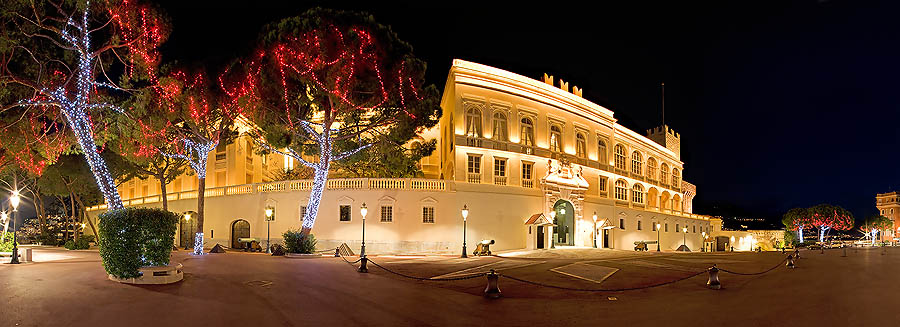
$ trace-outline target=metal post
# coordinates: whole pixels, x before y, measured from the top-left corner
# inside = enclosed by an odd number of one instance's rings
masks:
[[[847,257],[847,252],[846,247],[843,247],[842,245],[843,252],[842,257]]]
[[[718,277],[719,270],[716,266],[715,263],[712,267],[708,268],[709,278],[707,284],[710,289],[714,289],[717,290],[721,289],[721,284]]]
[[[484,297],[491,298],[495,299],[501,297],[501,292],[498,285],[499,275],[495,273],[495,269],[491,269],[489,273],[486,274],[487,280],[487,285],[484,291]]]
[[[10,264],[20,264],[18,251],[17,244],[17,235],[16,224],[17,208],[14,207],[12,218],[13,220],[13,235],[14,233],[13,241],[12,258],[10,262]]]
[[[365,259],[365,224],[366,220],[365,215],[362,220],[362,241],[360,257]],[[363,260],[363,266],[361,266],[361,270],[365,265],[365,260]]]
[[[368,272],[367,265],[367,261],[368,261],[367,257],[363,256],[360,259],[361,264],[357,271],[360,273],[366,273]]]
[[[463,240],[462,253],[461,258],[467,258],[467,253],[466,246],[467,248],[466,240],[466,236],[467,222],[465,218],[464,221],[464,227]]]
[[[270,233],[270,226],[271,220],[267,219],[267,253],[269,254],[273,253],[271,252]]]
[[[658,231],[657,246],[657,252],[660,252],[660,242],[661,244],[660,233],[661,225],[657,223],[656,225],[657,233]]]

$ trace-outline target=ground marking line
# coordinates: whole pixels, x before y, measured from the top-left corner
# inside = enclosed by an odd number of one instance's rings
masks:
[[[495,265],[506,262],[504,259],[500,261],[486,264],[483,265],[465,269],[458,271],[436,276],[430,278],[436,279],[453,277],[463,275],[467,275],[467,271],[475,270]],[[504,267],[496,269],[496,271],[513,269],[545,263],[547,261],[541,261],[539,262],[532,262],[508,267]]]
[[[549,269],[551,271],[561,274],[580,279],[600,284],[604,281],[610,277],[619,270],[618,268],[602,266],[597,266],[600,267],[609,268],[614,270],[607,274],[599,281],[581,276],[557,270],[566,267],[578,264],[586,265],[586,263],[578,262],[566,265]],[[592,266],[594,265],[589,265]]]

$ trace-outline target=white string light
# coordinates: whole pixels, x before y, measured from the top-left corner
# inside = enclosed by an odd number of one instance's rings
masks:
[[[110,87],[109,84],[95,82],[92,77],[92,72],[91,68],[95,59],[91,51],[90,29],[88,23],[90,1],[88,1],[83,12],[81,23],[77,24],[70,18],[61,34],[62,39],[69,43],[79,55],[79,60],[76,79],[77,83],[74,97],[68,94],[64,86],[60,86],[54,89],[44,89],[40,92],[51,100],[43,101],[26,100],[21,102],[23,105],[40,106],[52,105],[60,108],[68,124],[73,131],[80,147],[110,210],[120,209],[124,207],[114,181],[104,160],[100,155],[94,137],[89,114],[91,110],[102,108],[110,108],[122,112],[116,106],[106,103],[90,103],[90,92],[96,87]],[[69,27],[76,29],[81,37],[73,36],[69,31]]]

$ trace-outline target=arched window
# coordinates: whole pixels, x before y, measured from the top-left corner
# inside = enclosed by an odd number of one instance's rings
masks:
[[[493,128],[492,132],[493,134],[492,139],[499,141],[508,141],[507,119],[505,115],[499,112],[498,112],[493,115]]]
[[[642,171],[643,161],[642,156],[639,151],[634,151],[632,154],[632,173],[640,175],[642,175]]]
[[[673,188],[679,188],[680,186],[680,173],[678,168],[673,168],[672,173],[672,184]]]
[[[623,180],[617,180],[615,183],[615,198],[616,200],[627,201],[627,183]]]
[[[533,121],[527,117],[523,117],[521,120],[521,144],[524,146],[534,146],[534,128]]]
[[[651,157],[649,157],[647,163],[647,178],[655,180],[656,178],[656,171],[658,168],[657,163],[655,158]]]
[[[614,149],[615,153],[615,168],[619,169],[624,170],[626,169],[625,148],[621,144],[617,144]]]
[[[557,125],[551,125],[550,130],[550,150],[554,152],[561,152],[562,145],[561,142],[561,136],[562,132],[561,128]]]
[[[583,133],[577,133],[576,136],[576,156],[580,158],[585,158],[586,154],[586,139]]]
[[[665,162],[661,164],[660,173],[660,182],[664,184],[668,182],[668,166]]]
[[[608,155],[607,149],[607,145],[605,141],[601,139],[598,139],[598,160],[601,164],[606,165],[608,164],[607,153]]]
[[[644,192],[643,187],[639,184],[634,184],[632,188],[632,200],[634,203],[643,204],[644,202]]]
[[[481,112],[475,108],[471,108],[466,111],[466,137],[480,138],[482,135],[482,123]]]

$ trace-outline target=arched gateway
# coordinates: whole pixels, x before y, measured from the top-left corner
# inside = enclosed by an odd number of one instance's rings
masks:
[[[242,249],[245,247],[245,243],[238,242],[240,238],[250,238],[250,224],[246,220],[240,219],[232,222],[232,227],[231,248],[236,249]]]
[[[572,246],[588,246],[591,241],[576,233],[579,223],[583,218],[583,209],[584,195],[589,186],[588,182],[584,179],[581,170],[571,167],[568,162],[554,162],[549,159],[548,164],[549,169],[548,175],[541,179],[541,183],[545,201],[545,210],[554,222],[552,239],[555,245]]]

